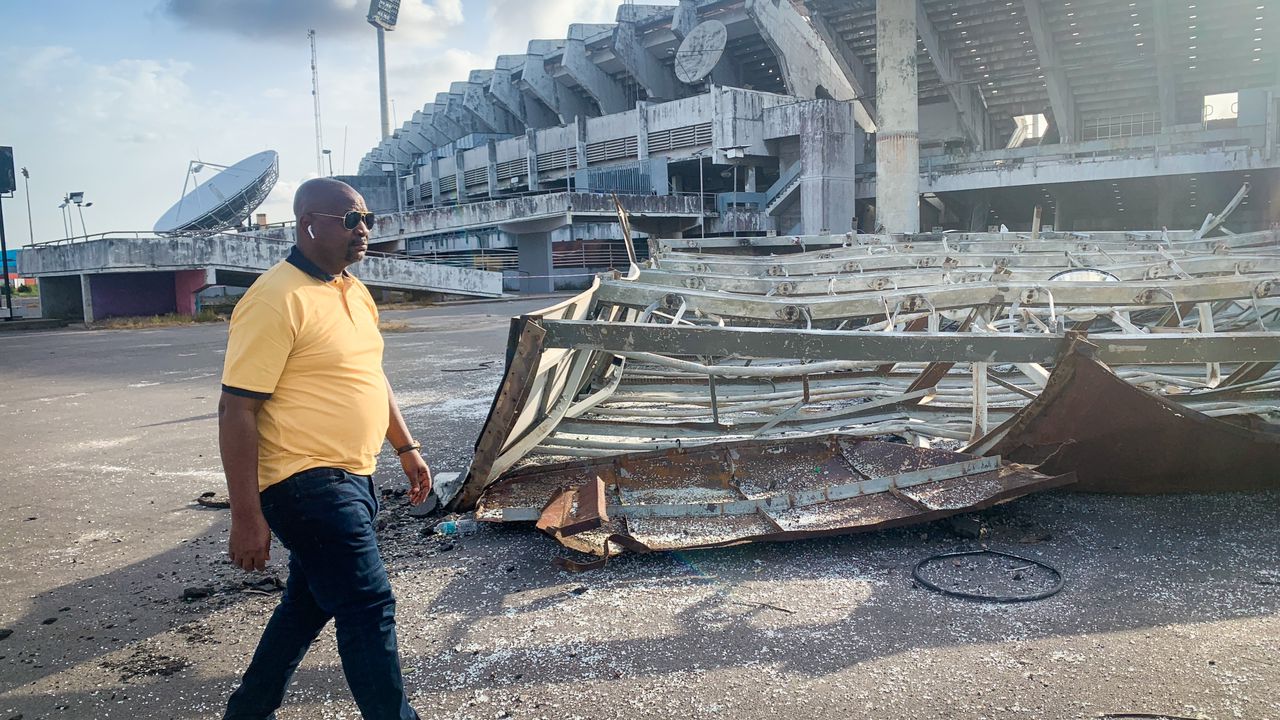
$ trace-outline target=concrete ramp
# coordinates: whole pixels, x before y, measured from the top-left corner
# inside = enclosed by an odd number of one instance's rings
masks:
[[[221,234],[205,237],[162,238],[150,235],[108,234],[87,240],[33,246],[19,252],[19,271],[25,276],[40,279],[45,316],[90,321],[114,315],[147,315],[171,312],[194,314],[196,292],[216,284],[244,286],[288,255],[292,242],[248,234]],[[351,267],[351,271],[373,290],[419,291],[479,297],[497,297],[502,295],[502,273],[446,266],[388,256],[373,256]]]
[[[250,235],[221,234],[208,237],[108,237],[70,244],[46,245],[29,248],[20,253],[20,269],[24,276],[35,277],[87,273],[211,269],[258,275],[288,255],[292,243]],[[502,294],[500,273],[438,265],[412,260],[384,256],[367,258],[350,269],[371,288],[436,292],[484,297],[496,297]]]

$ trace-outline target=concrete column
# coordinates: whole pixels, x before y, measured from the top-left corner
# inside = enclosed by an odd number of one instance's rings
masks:
[[[665,101],[673,100],[680,96],[683,86],[677,78],[671,68],[660,61],[644,44],[639,35],[636,22],[630,19],[624,21],[622,17],[627,9],[637,7],[629,4],[623,4],[619,9],[619,22],[614,31],[612,47],[615,56],[633,78],[644,87],[650,99]]]
[[[1174,220],[1177,204],[1174,197],[1174,184],[1169,177],[1159,177],[1157,181],[1157,205],[1155,221],[1155,228],[1179,229],[1174,226]]]
[[[637,116],[637,129],[636,133],[637,147],[637,158],[641,163],[645,163],[649,160],[648,131],[648,103],[644,101],[638,101],[636,104]]]
[[[916,4],[899,0],[876,0],[877,50],[877,107],[879,114],[876,138],[877,145],[876,202],[879,223],[890,233],[914,233],[919,231],[919,142]]]
[[[587,53],[584,40],[577,37],[569,37],[566,42],[561,58],[561,67],[583,90],[595,100],[602,114],[611,114],[625,111],[629,105],[626,90],[615,80],[593,62]],[[573,34],[578,25],[571,25],[570,30]]]
[[[91,280],[91,276],[86,274],[80,275],[81,294],[83,313],[83,320],[86,324],[94,322],[95,317],[94,312]]]
[[[531,128],[526,131],[527,147],[527,173],[528,177],[527,188],[530,192],[538,189],[539,182],[538,175],[538,159],[537,161],[538,150],[537,131]]]
[[[455,168],[456,198],[457,204],[462,204],[466,202],[467,194],[465,188],[465,167],[463,151],[459,150],[455,152]]]
[[[974,198],[970,210],[968,226],[968,232],[985,232],[987,228],[988,219],[990,211],[990,198],[986,192],[979,191]]]
[[[679,0],[679,5],[674,11],[671,26],[671,31],[681,41],[691,32],[698,22],[698,0]]]
[[[758,192],[758,167],[754,165],[745,166],[745,181],[744,192],[751,193]]]
[[[518,255],[518,269],[521,273],[520,282],[520,292],[525,293],[548,293],[554,291],[554,286],[551,236],[548,231],[538,233],[523,233],[516,236]]]
[[[496,154],[496,141],[490,138],[487,142],[487,164],[486,175],[488,186],[488,197],[493,198],[498,197],[498,186]]]
[[[175,305],[177,314],[194,317],[198,313],[199,309],[195,296],[204,289],[216,284],[216,271],[212,269],[197,269],[195,270],[180,270],[175,272]]]
[[[587,169],[588,163],[586,149],[586,134],[585,119],[580,116],[575,118],[576,138],[576,158],[577,168],[575,174],[574,191],[590,191],[590,184]]]
[[[431,188],[431,200],[432,206],[440,206],[440,179],[439,158],[434,153],[430,159],[429,167]]]
[[[801,234],[841,234],[854,229],[856,208],[854,168],[858,163],[862,143],[852,104],[831,100],[802,102],[798,105],[801,172],[799,182],[801,225]]]

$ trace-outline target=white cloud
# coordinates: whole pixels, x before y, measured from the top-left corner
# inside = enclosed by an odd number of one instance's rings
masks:
[[[396,27],[393,33],[396,42],[404,44],[427,45],[437,45],[463,24],[464,16],[461,0],[437,0],[431,4],[418,0],[412,0],[402,3]]]
[[[397,100],[397,117],[400,123],[407,121],[424,104],[433,100],[437,93],[448,91],[451,82],[466,81],[471,70],[492,68],[495,60],[470,51],[457,48],[450,48],[430,54],[428,58],[411,59],[394,65],[389,69],[390,84],[389,95]]]
[[[64,227],[57,206],[65,192],[82,189],[95,206],[84,212],[89,231],[144,230],[178,198],[189,158],[228,164],[267,148],[280,152],[281,180],[262,209],[273,222],[289,218],[292,192],[301,181],[317,174],[306,28],[319,31],[319,62],[325,147],[331,148],[334,171],[354,173],[361,157],[378,142],[378,88],[374,34],[364,19],[369,0],[154,0],[160,11],[149,17],[159,31],[172,32],[184,49],[149,54],[162,44],[93,43],[68,49],[61,40],[30,35],[0,47],[0,93],[6,108],[0,115],[0,140],[15,147],[18,165],[30,167],[36,241],[60,238]],[[386,37],[391,92],[400,124],[452,82],[465,80],[471,70],[492,68],[497,53],[522,53],[531,38],[563,38],[570,23],[612,22],[619,0],[488,0],[485,16],[464,21],[465,9],[479,15],[480,8],[463,0],[404,0],[397,29]],[[22,242],[28,237],[22,187],[16,202],[5,201],[10,239]]]
[[[487,15],[489,26],[489,50],[494,54],[523,54],[529,41],[535,39],[557,39],[565,37],[569,25],[573,23],[606,23],[614,21],[619,0],[489,0]]]
[[[32,212],[37,242],[64,236],[62,217],[56,206],[67,191],[84,191],[94,207],[83,212],[88,232],[147,229],[180,196],[187,160],[198,158],[228,164],[270,146],[271,138],[288,134],[270,129],[281,121],[271,117],[272,105],[254,106],[219,92],[195,92],[188,82],[191,65],[171,60],[124,59],[97,64],[64,47],[45,47],[0,53],[0,62],[12,62],[15,72],[0,81],[0,94],[28,112],[5,113],[2,132],[15,147],[17,164],[31,168]],[[9,218],[11,235],[23,242],[28,237],[25,212]],[[245,129],[264,130],[260,135]]]
[[[189,29],[222,32],[258,40],[265,39],[291,41],[313,28],[324,37],[366,37],[372,32],[365,19],[369,3],[361,0],[166,0],[162,8],[163,14]],[[395,33],[409,36],[416,42],[438,43],[463,22],[461,0],[402,0]]]

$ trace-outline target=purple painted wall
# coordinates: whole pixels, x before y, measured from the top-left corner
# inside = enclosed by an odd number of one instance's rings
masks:
[[[142,316],[174,313],[177,309],[175,298],[175,277],[173,272],[142,272],[138,273],[111,273],[90,275],[93,310],[95,319],[122,316]]]

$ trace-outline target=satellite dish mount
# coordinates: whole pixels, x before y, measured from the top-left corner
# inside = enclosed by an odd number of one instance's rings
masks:
[[[240,225],[266,199],[278,179],[278,154],[269,150],[258,153],[229,166],[198,160],[189,161],[182,196],[156,223],[153,229],[156,234],[164,236],[199,236],[215,234]],[[200,184],[196,176],[207,168],[215,168],[220,171]]]

